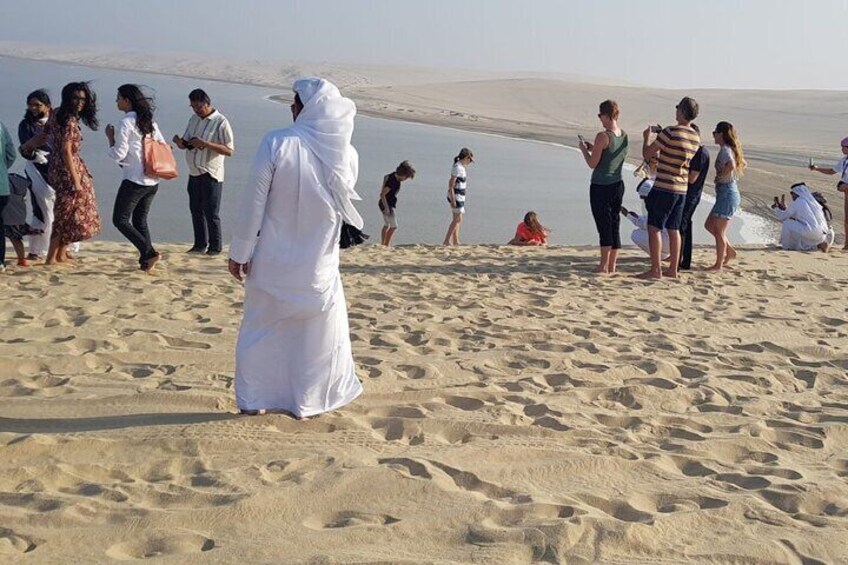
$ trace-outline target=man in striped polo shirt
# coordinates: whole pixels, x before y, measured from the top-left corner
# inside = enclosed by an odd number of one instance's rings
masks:
[[[658,163],[656,179],[647,200],[649,244],[651,260],[651,269],[637,276],[644,279],[677,278],[681,243],[680,230],[688,184],[690,162],[700,145],[700,136],[690,125],[698,117],[699,107],[696,101],[689,97],[684,97],[676,107],[676,117],[677,125],[664,128],[659,132],[654,141],[650,143],[651,136],[658,128],[650,126],[643,131],[643,157],[646,161],[657,155]],[[671,260],[668,270],[663,272],[661,263],[662,243],[661,234],[664,227],[668,231]]]
[[[224,180],[224,159],[233,155],[234,151],[233,131],[227,119],[212,106],[211,100],[206,92],[199,88],[189,92],[190,105],[194,113],[189,120],[186,130],[182,137],[175,135],[173,141],[181,149],[186,151],[186,158],[189,168],[189,176],[187,188],[194,235],[194,243],[189,253],[205,253],[209,255],[219,255],[222,250],[222,232],[219,212]]]

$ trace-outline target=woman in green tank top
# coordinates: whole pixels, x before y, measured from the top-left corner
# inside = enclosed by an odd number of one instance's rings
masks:
[[[587,163],[593,171],[590,188],[590,205],[599,235],[601,257],[597,272],[601,274],[615,274],[618,254],[621,245],[620,232],[620,211],[624,194],[624,185],[621,172],[627,155],[628,143],[627,134],[618,127],[619,107],[614,100],[606,100],[600,104],[598,117],[605,129],[596,135],[594,143],[580,141],[580,148]]]

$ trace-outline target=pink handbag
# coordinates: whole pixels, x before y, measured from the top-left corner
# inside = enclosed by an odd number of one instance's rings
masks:
[[[157,141],[150,136],[145,136],[143,140],[144,166],[145,175],[162,179],[167,180],[173,179],[178,177],[178,170],[176,160],[170,145],[161,141]]]

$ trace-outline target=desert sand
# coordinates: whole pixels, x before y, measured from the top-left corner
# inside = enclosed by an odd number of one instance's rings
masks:
[[[128,244],[94,243],[86,245],[78,267],[12,269],[0,279],[2,334],[0,346],[0,563],[106,562],[141,559],[178,563],[670,563],[807,564],[848,562],[848,311],[844,301],[848,254],[801,253],[751,247],[722,275],[693,272],[679,281],[643,282],[624,275],[602,278],[592,274],[597,252],[589,248],[429,247],[362,247],[343,252],[343,276],[349,307],[354,353],[366,393],[338,412],[299,422],[284,415],[239,416],[233,402],[233,353],[243,291],[227,274],[223,259],[182,254],[183,247],[165,246],[166,260],[152,277],[137,273]],[[620,264],[625,275],[643,270],[647,258],[630,248]],[[704,247],[695,251],[695,262],[707,264],[713,251]]]
[[[838,243],[844,242],[842,212],[845,196],[835,190],[837,178],[807,171],[808,158],[813,158],[821,166],[831,166],[841,157],[840,140],[848,134],[844,118],[848,111],[848,97],[845,92],[806,90],[659,89],[644,85],[616,85],[599,78],[537,73],[499,73],[468,70],[384,67],[284,61],[247,61],[212,59],[198,55],[134,53],[92,48],[88,50],[0,41],[0,56],[200,78],[281,88],[281,99],[289,101],[291,83],[304,75],[321,75],[333,81],[357,103],[360,112],[369,115],[554,142],[576,148],[578,132],[590,138],[601,128],[596,116],[599,102],[614,97],[622,108],[621,124],[631,137],[630,162],[640,162],[641,132],[649,124],[668,124],[674,120],[674,105],[684,96],[693,96],[700,102],[702,137],[716,155],[710,132],[719,120],[731,121],[738,128],[750,166],[740,184],[743,209],[770,218],[772,197],[787,192],[792,183],[803,181],[826,195],[834,212]],[[598,69],[598,75],[615,76],[615,69]]]
[[[366,392],[344,410],[301,422],[282,415],[237,416],[233,396],[233,349],[241,313],[242,288],[228,276],[223,260],[183,254],[184,246],[162,246],[167,258],[153,277],[137,273],[129,244],[87,243],[77,267],[10,269],[0,280],[0,563],[90,563],[145,559],[174,563],[640,563],[789,564],[848,563],[848,310],[842,298],[848,281],[848,253],[788,253],[775,248],[747,247],[726,273],[692,272],[679,281],[641,282],[625,275],[644,271],[648,259],[634,249],[625,250],[621,277],[594,276],[596,250],[587,248],[405,247],[388,250],[373,245],[346,251],[342,260],[355,357]],[[705,132],[719,119],[734,121],[742,133],[751,167],[741,185],[746,209],[765,215],[772,196],[800,179],[827,193],[838,216],[843,198],[834,191],[835,179],[806,172],[807,156],[825,163],[836,160],[848,101],[843,92],[677,91],[610,85],[577,77],[463,72],[459,83],[452,71],[211,60],[196,57],[81,51],[0,42],[1,55],[288,88],[295,76],[320,73],[335,81],[367,114],[565,143],[597,130],[596,104],[609,96],[620,100],[624,125],[636,142],[646,123],[667,122],[682,94],[701,100]],[[699,248],[694,264],[710,264],[713,250]]]

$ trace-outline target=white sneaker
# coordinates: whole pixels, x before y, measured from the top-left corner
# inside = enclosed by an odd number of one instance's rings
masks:
[[[6,268],[5,264],[1,263],[0,264],[0,273],[5,273],[6,269]]]

